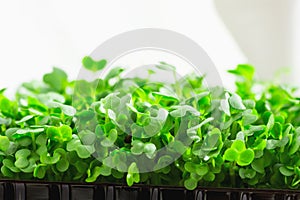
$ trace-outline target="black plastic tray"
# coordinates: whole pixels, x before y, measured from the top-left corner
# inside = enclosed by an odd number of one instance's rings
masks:
[[[6,181],[0,181],[0,199],[7,200],[47,200],[45,199],[54,200],[69,200],[67,199],[76,200],[296,200],[300,199],[300,191],[284,190],[272,190],[250,189],[216,188],[199,188],[193,191],[191,191],[178,187],[164,187],[136,186],[131,187],[119,185],[97,184],[80,184],[58,183],[20,182]]]

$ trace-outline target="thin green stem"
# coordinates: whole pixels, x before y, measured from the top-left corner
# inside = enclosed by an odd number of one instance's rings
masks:
[[[236,162],[233,162],[230,167],[229,171],[231,183],[232,187],[236,187],[236,177],[235,172]]]
[[[33,149],[35,152],[36,148],[35,135],[34,133],[31,133],[32,143]]]

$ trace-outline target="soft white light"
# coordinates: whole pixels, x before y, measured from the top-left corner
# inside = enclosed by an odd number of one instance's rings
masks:
[[[0,88],[9,87],[8,93],[12,94],[20,83],[34,79],[40,79],[43,74],[52,70],[52,66],[60,67],[67,71],[71,78],[76,78],[83,56],[87,55],[100,44],[114,35],[127,31],[135,29],[149,27],[169,29],[186,35],[201,45],[216,64],[223,78],[227,76],[226,69],[246,60],[239,50],[223,24],[217,15],[212,0],[200,0],[183,1],[179,0],[155,0],[149,1],[129,0],[101,1],[97,0],[83,1],[60,0],[44,1],[32,0],[24,1],[18,0],[16,1],[0,1],[0,22],[1,26],[0,37]],[[225,78],[224,83],[231,82]]]

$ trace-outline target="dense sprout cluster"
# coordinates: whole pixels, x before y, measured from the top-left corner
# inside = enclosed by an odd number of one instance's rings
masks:
[[[16,95],[15,101],[4,96],[4,89],[0,91],[0,179],[87,182],[97,182],[126,183],[131,186],[135,183],[158,185],[171,185],[182,186],[192,190],[198,186],[213,187],[298,188],[300,180],[300,127],[300,99],[294,96],[294,89],[266,83],[261,84],[254,81],[254,68],[248,65],[239,65],[236,69],[228,71],[238,77],[236,83],[237,89],[234,93],[220,87],[208,88],[203,86],[203,76],[188,75],[171,83],[150,81],[150,77],[155,71],[149,70],[149,78],[122,78],[123,68],[113,68],[104,78],[90,82],[82,80],[69,81],[65,72],[57,68],[43,77],[43,81],[36,81],[22,84]],[[85,57],[82,64],[93,73],[102,70],[106,64],[105,60],[95,61],[89,57]],[[157,65],[159,70],[176,71],[173,66],[163,62]],[[142,170],[142,163],[149,163],[149,171]],[[158,155],[158,150],[167,147],[166,154]],[[259,85],[259,93],[252,92]]]

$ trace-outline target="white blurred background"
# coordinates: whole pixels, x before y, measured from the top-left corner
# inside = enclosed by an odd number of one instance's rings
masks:
[[[250,62],[259,67],[259,77],[268,74],[267,78],[279,67],[289,67],[293,70],[288,80],[294,83],[300,83],[297,77],[297,68],[300,63],[299,52],[300,40],[296,33],[300,34],[300,3],[294,0],[258,0],[266,3],[260,7],[259,2],[256,6],[263,9],[257,12],[256,7],[251,7],[249,0],[247,4],[239,5],[234,1],[244,2],[241,0],[230,0],[228,5],[216,0],[191,0],[187,1],[177,0],[153,0],[149,1],[131,0],[113,0],[109,1],[89,0],[85,1],[57,0],[48,1],[32,0],[23,1],[19,0],[4,1],[0,0],[0,88],[9,87],[8,93],[11,94],[21,82],[42,78],[43,73],[50,72],[54,65],[67,71],[71,78],[76,78],[81,65],[81,59],[92,52],[101,43],[115,35],[131,30],[141,28],[160,28],[169,29],[183,34],[192,39],[202,46],[216,65],[224,82],[229,85],[232,81],[231,76],[227,76],[226,70],[240,63]],[[282,2],[286,2],[290,6],[281,12]],[[251,30],[260,30],[255,32],[248,31],[247,27]],[[277,62],[279,55],[282,62]],[[262,51],[256,50],[261,48],[265,46]],[[275,50],[274,54],[268,50]],[[278,30],[283,32],[277,34]],[[280,1],[281,5],[277,5]]]

